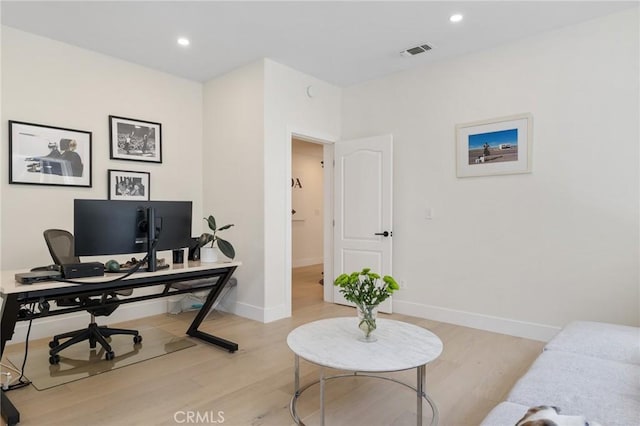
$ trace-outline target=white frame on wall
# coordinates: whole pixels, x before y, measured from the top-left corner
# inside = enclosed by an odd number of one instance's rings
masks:
[[[532,157],[533,129],[532,116],[529,112],[516,115],[460,124],[456,125],[456,163],[457,177],[467,177],[525,173],[531,173]]]

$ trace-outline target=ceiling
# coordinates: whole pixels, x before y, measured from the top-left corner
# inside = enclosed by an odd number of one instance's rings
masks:
[[[341,87],[345,87],[414,67],[485,49],[638,5],[636,1],[623,2],[605,1],[454,2],[417,1],[339,2],[311,1],[284,2],[158,1],[77,1],[65,2],[1,1],[2,24],[119,58],[189,79],[203,82],[264,57]],[[425,43],[432,45],[434,50],[412,57],[401,56],[400,51]],[[448,21],[452,13],[463,13],[464,19],[456,25]],[[179,36],[189,37],[191,45],[185,48],[175,42]]]

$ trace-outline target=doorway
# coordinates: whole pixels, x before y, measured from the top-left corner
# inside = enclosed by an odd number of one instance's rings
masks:
[[[392,218],[392,150],[393,136],[390,134],[344,141],[337,144],[337,138],[317,136],[306,136],[311,133],[289,131],[290,147],[287,160],[292,187],[299,184],[304,188],[304,182],[295,180],[292,164],[294,139],[304,143],[309,143],[322,146],[323,154],[323,188],[322,207],[318,210],[323,213],[323,254],[322,258],[323,274],[323,301],[331,303],[340,303],[332,281],[339,272],[359,270],[364,266],[358,263],[365,263],[388,275],[392,275],[391,254]],[[297,211],[293,203],[292,191],[288,191],[285,208],[287,213],[285,258],[287,262],[285,271],[289,273],[284,284],[285,298],[289,303],[287,311],[290,317],[293,309],[293,256],[292,237],[294,218],[293,210]],[[380,252],[380,261],[376,263],[361,257],[345,256],[345,235],[351,239],[372,242],[375,247],[366,247],[351,251],[366,252]],[[368,206],[365,213],[377,212],[374,221],[368,220],[366,228],[358,219],[359,210],[350,208],[341,202],[343,198],[349,200],[351,204],[360,208],[359,203]],[[370,175],[369,164],[373,156],[378,167],[374,169],[376,177],[365,177]],[[349,163],[350,173],[345,176],[344,172],[345,163]],[[391,312],[391,297],[385,311]],[[352,149],[356,150],[346,158],[345,154]],[[369,172],[357,172],[361,166]],[[302,214],[295,219],[305,219]],[[316,215],[316,209],[312,208],[312,213]],[[374,204],[366,201],[377,200]],[[364,234],[353,231],[362,230]],[[351,195],[345,196],[345,191]]]
[[[325,200],[324,144],[310,141],[298,136],[292,136],[291,143],[291,221],[292,311],[301,309],[324,299],[324,268]]]

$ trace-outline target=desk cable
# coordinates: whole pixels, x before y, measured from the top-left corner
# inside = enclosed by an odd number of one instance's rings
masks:
[[[30,385],[32,382],[25,378],[24,371],[28,356],[29,340],[33,319],[32,317],[29,321],[25,342],[25,351],[22,365],[20,370],[6,365],[4,366],[19,373],[20,375],[15,383],[11,383],[11,372],[1,373],[4,378],[0,384],[3,391],[6,392],[24,387]],[[100,282],[95,284],[107,283],[120,281],[138,271],[141,266],[146,260],[148,256],[146,256],[130,271],[124,275],[112,280]],[[41,311],[43,308],[48,310],[48,305],[36,304],[35,302],[30,304],[28,308],[22,308],[24,309],[23,313],[28,314],[33,313],[37,306]],[[61,279],[55,279],[55,281],[59,281],[67,283],[80,284],[89,284],[85,282]]]
[[[2,375],[6,377],[6,381],[2,381],[0,384],[2,390],[6,392],[24,387],[30,385],[32,381],[25,380],[24,371],[28,356],[28,352],[29,340],[33,319],[32,317],[29,321],[25,342],[25,351],[22,365],[19,371],[16,369],[7,365],[6,367],[20,373],[16,383],[11,384],[11,373],[2,373]],[[111,280],[91,283],[80,281],[61,279],[53,279],[56,281],[75,284],[80,284],[84,285],[89,284],[101,284],[121,281],[139,270],[142,264],[147,261],[149,256],[147,255],[140,262],[127,273],[124,275]],[[26,309],[30,313],[36,309],[36,303],[34,302]],[[154,243],[153,249],[157,243],[157,239]]]
[[[23,361],[20,371],[13,369],[20,373],[16,383],[11,384],[10,381],[11,373],[6,373],[7,381],[2,383],[2,388],[4,392],[6,392],[24,387],[30,385],[32,382],[25,378],[24,373],[25,366],[27,361],[28,355],[29,340],[33,319],[30,319],[25,340],[25,349]],[[29,312],[33,312],[36,306],[36,303],[32,303],[28,309]]]
[[[10,372],[20,373],[20,370],[19,370],[11,365],[10,364],[6,364],[0,363],[0,367],[12,371],[4,372],[0,372],[0,376],[3,378],[0,381],[0,385],[3,391],[4,390],[8,390],[10,383],[11,385],[12,379],[12,373]]]
[[[113,279],[104,281],[92,282],[65,279],[63,278],[50,278],[54,281],[73,284],[88,285],[94,285],[112,283],[117,282],[123,280],[128,277],[137,272],[144,263],[148,261],[149,253],[141,260],[128,272],[123,275]],[[157,244],[158,240],[156,239],[152,246],[152,250],[154,250]]]

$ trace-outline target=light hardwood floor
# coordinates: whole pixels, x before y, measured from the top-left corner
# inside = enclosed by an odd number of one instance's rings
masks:
[[[355,315],[352,308],[322,302],[321,268],[314,266],[294,269],[293,317],[265,324],[221,312],[213,312],[200,328],[239,343],[240,349],[233,354],[197,340],[194,347],[43,391],[28,387],[10,392],[9,396],[21,412],[23,426],[42,425],[163,425],[186,424],[186,412],[198,413],[201,424],[219,424],[239,426],[289,425],[293,423],[288,410],[293,386],[293,355],[286,345],[286,335],[298,325],[321,318]],[[416,324],[429,329],[439,336],[444,344],[443,354],[427,368],[427,390],[440,408],[440,425],[477,425],[493,406],[499,402],[542,350],[544,343],[396,314],[387,317]],[[326,426],[395,426],[415,424],[415,396],[406,388],[387,381],[362,378],[329,381],[326,388]],[[181,337],[193,318],[193,312],[176,315],[161,315],[123,323],[127,329],[152,325]],[[304,393],[298,404],[299,413],[307,425],[318,424],[318,388],[314,386]],[[301,361],[301,383],[317,380],[317,367]],[[415,370],[390,375],[415,385]],[[47,338],[30,343],[30,348],[47,346]],[[23,345],[9,345],[7,351],[23,351]],[[430,423],[430,409],[425,403],[425,425]],[[218,410],[223,412],[224,423],[217,416]]]

